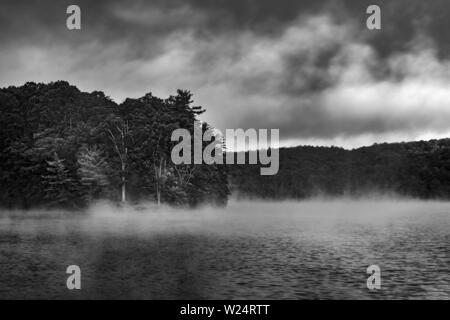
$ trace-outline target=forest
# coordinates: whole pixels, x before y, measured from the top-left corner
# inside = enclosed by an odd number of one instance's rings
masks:
[[[59,81],[47,84],[28,83],[23,86],[0,89],[0,207],[7,208],[63,207],[76,209],[85,207],[96,200],[107,199],[116,202],[136,203],[140,201],[151,201],[157,204],[194,207],[203,204],[225,206],[231,193],[238,199],[302,199],[318,196],[363,196],[376,193],[427,199],[450,199],[450,139],[396,143],[383,143],[351,150],[335,147],[303,146],[279,149],[280,172],[272,176],[260,176],[260,165],[181,164],[176,166],[171,160],[171,150],[178,142],[170,141],[173,129],[184,128],[193,133],[195,120],[206,110],[193,104],[192,95],[189,91],[178,90],[176,95],[161,99],[149,93],[138,99],[127,99],[121,104],[116,103],[101,91],[83,92],[66,82]],[[202,122],[202,130],[212,129],[208,124]]]
[[[82,208],[99,199],[131,203],[143,200],[179,206],[194,206],[205,203],[221,206],[226,205],[228,197],[227,167],[215,165],[174,165],[170,159],[171,148],[177,143],[170,140],[173,129],[184,128],[193,132],[194,121],[204,110],[200,107],[192,105],[192,93],[178,89],[177,95],[162,100],[149,93],[138,99],[127,99],[121,104],[116,103],[102,92],[96,91],[90,93],[82,92],[67,82],[59,81],[47,84],[27,83],[23,86],[0,89],[0,206],[6,208],[56,207],[73,208]],[[203,123],[203,130],[208,130],[208,125]]]
[[[243,165],[229,166],[230,182],[230,189],[237,198],[282,199],[301,199],[320,196],[338,197],[342,196],[359,197],[370,195],[400,196],[424,199],[450,199],[450,139],[439,140],[376,144],[351,150],[335,147],[324,147],[302,146],[291,148],[283,148],[279,149],[280,159],[280,168],[278,174],[273,176],[260,176],[259,171],[259,165]]]

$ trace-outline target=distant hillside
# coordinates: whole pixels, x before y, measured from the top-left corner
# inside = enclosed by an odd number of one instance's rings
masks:
[[[450,139],[437,140],[400,143],[386,143],[350,150],[334,147],[315,147],[305,146],[280,149],[280,169],[277,175],[271,176],[260,176],[259,165],[230,165],[229,170],[232,193],[238,197],[243,197],[273,199],[301,199],[318,195],[335,196],[357,196],[373,193],[384,193],[428,199],[450,199]]]

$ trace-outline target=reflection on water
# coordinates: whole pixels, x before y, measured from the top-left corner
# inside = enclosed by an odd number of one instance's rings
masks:
[[[191,211],[136,209],[118,210],[102,204],[83,214],[51,212],[3,212],[0,216],[0,298],[53,298],[76,299],[84,298],[163,299],[369,299],[395,298],[422,299],[450,299],[450,203],[407,201],[346,201],[342,200],[271,203],[244,202],[231,204],[225,209],[205,209]],[[66,290],[66,267],[73,264],[80,265],[82,272],[82,291]],[[373,264],[381,266],[382,290],[371,293],[366,286],[366,268]]]

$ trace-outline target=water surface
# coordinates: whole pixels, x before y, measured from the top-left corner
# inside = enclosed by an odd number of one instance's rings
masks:
[[[86,213],[48,212],[1,212],[0,217],[0,298],[122,299],[386,299],[450,299],[450,203],[440,202],[378,200],[353,200],[264,203],[260,202],[233,202],[225,209],[206,208],[189,211],[184,211],[166,208],[158,210],[139,208],[118,209],[105,205],[97,205]],[[69,291],[66,287],[66,268],[70,265],[79,265],[82,271],[82,290]],[[366,284],[366,268],[374,263],[381,268],[382,288],[378,291],[368,291]]]

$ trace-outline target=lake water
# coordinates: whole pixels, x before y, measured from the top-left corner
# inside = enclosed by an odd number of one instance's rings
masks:
[[[206,208],[183,211],[167,208],[157,210],[138,208],[117,209],[105,204],[97,205],[85,213],[49,212],[1,212],[0,217],[0,298],[125,299],[410,299],[450,299],[450,203],[440,202],[400,201],[375,199],[371,200],[348,200],[265,203],[261,202],[233,202],[225,209]],[[66,268],[70,265],[80,265],[82,289],[70,291],[66,288]],[[381,270],[381,290],[369,291],[366,285],[367,275],[366,270],[369,265],[378,265]]]

